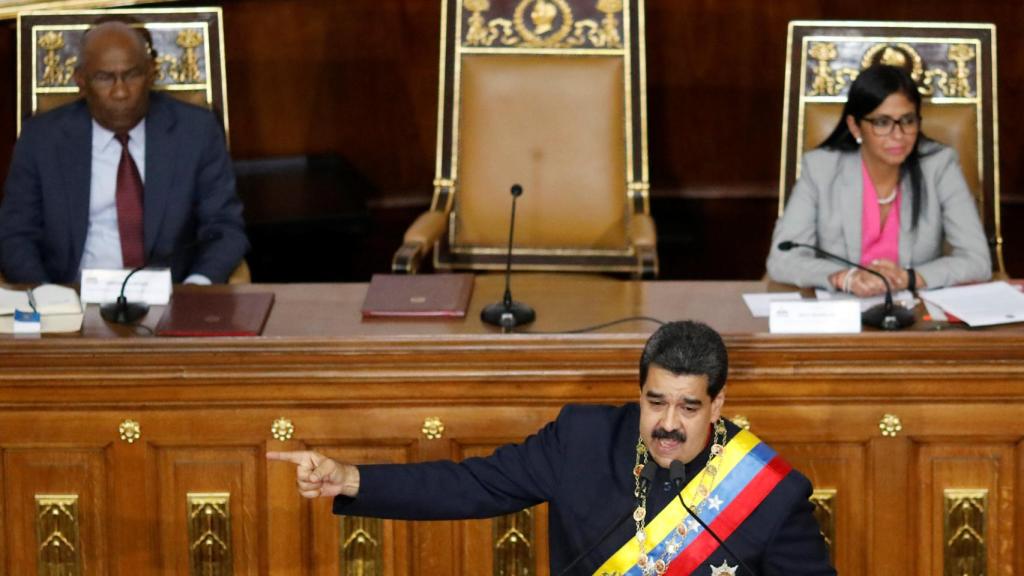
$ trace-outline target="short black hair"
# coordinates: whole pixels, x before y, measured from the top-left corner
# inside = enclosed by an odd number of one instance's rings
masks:
[[[707,394],[714,399],[725,385],[728,373],[728,357],[725,345],[720,335],[708,325],[694,321],[678,321],[665,324],[656,331],[647,341],[640,360],[640,388],[644,387],[651,364],[677,375],[707,376]]]

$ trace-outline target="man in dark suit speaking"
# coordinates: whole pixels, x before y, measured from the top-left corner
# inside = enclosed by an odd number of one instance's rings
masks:
[[[617,407],[567,405],[556,420],[519,444],[502,446],[488,457],[398,465],[355,465],[340,463],[313,452],[270,452],[268,458],[296,463],[298,490],[307,498],[332,497],[336,514],[415,520],[481,518],[510,513],[548,501],[551,574],[638,576],[666,575],[756,575],[766,576],[835,575],[810,504],[811,483],[757,437],[722,418],[728,362],[725,345],[715,330],[696,322],[674,322],[663,326],[648,340],[640,361],[640,402]]]
[[[82,268],[127,268],[145,265],[170,266],[175,282],[225,282],[249,248],[223,132],[212,112],[150,91],[156,74],[152,54],[141,32],[121,21],[107,21],[91,27],[83,37],[75,80],[84,98],[28,120],[16,145],[0,210],[0,269],[9,281],[23,283],[77,283]]]

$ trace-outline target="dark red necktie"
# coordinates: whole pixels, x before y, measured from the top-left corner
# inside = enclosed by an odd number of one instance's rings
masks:
[[[123,265],[127,268],[134,268],[144,265],[143,198],[143,183],[137,167],[129,152],[128,144],[129,134],[117,134],[116,139],[122,144],[122,153],[117,172],[116,189],[116,204],[119,230],[123,260]]]

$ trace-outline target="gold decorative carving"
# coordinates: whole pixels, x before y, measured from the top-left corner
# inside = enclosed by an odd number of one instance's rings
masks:
[[[747,416],[738,414],[729,419],[739,427],[745,430],[750,430],[751,424]]]
[[[47,52],[43,59],[44,69],[42,78],[37,82],[40,87],[50,87],[65,86],[70,84],[78,61],[78,56],[72,56],[63,62],[59,52],[65,45],[64,34],[59,31],[48,31],[41,36],[38,41],[38,46]]]
[[[180,57],[172,55],[161,55],[156,58],[157,70],[157,81],[162,81],[168,78],[179,84],[195,84],[203,81],[203,76],[198,61],[197,48],[204,43],[203,33],[193,28],[184,28],[178,32],[176,43],[182,50]]]
[[[900,418],[893,414],[884,414],[879,423],[879,428],[884,437],[895,437],[902,429],[902,423]]]
[[[810,45],[808,53],[817,63],[814,67],[814,77],[809,96],[832,96],[840,94],[845,86],[858,76],[858,70],[850,68],[842,68],[834,71],[830,63],[838,57],[838,51],[836,45],[831,42],[817,42]]]
[[[125,441],[130,444],[141,438],[141,427],[138,421],[130,419],[126,419],[119,424],[119,433],[121,440]]]
[[[533,527],[533,509],[527,509],[516,513],[499,517],[492,519],[494,553],[493,572],[494,576],[532,576],[535,572],[534,564]]]
[[[834,561],[835,524],[836,514],[836,504],[837,490],[833,489],[815,489],[810,497],[810,501],[813,506],[813,513],[823,537],[829,550],[830,556]]]
[[[37,544],[38,548],[37,567],[38,574],[50,576],[77,576],[82,573],[81,556],[79,542],[78,495],[59,495],[35,494]]]
[[[275,440],[284,441],[290,440],[293,436],[294,432],[294,426],[291,420],[282,417],[275,420],[272,425],[271,428],[272,435]]]
[[[340,545],[339,549],[340,559],[340,576],[381,576],[383,572],[382,521],[376,518],[368,518],[349,516],[342,516],[340,520]]]
[[[440,418],[436,417],[426,417],[422,427],[422,434],[428,439],[433,440],[442,438],[445,428],[444,424]]]
[[[807,96],[837,96],[842,94],[847,86],[855,80],[861,70],[875,64],[890,65],[905,68],[917,83],[920,94],[930,97],[935,96],[935,87],[944,97],[971,97],[974,93],[970,62],[976,59],[977,52],[971,45],[962,43],[949,44],[947,50],[948,63],[952,63],[952,72],[941,67],[926,68],[925,63],[919,51],[908,42],[887,42],[875,43],[865,50],[859,62],[859,68],[843,67],[834,70],[832,63],[839,58],[839,51],[835,42],[811,42],[807,53],[816,63],[811,65],[814,74],[807,91]]]
[[[511,19],[499,17],[488,20],[484,15],[491,8],[489,0],[464,0],[463,6],[468,12],[464,42],[466,46],[489,47],[496,44],[507,47],[548,48],[586,47],[599,48],[622,48],[621,20],[617,15],[623,11],[623,0],[597,0],[596,9],[605,15],[600,22],[589,19],[576,21],[571,7],[566,0],[521,0],[514,8]]]
[[[187,498],[189,536],[190,576],[228,576],[232,574],[232,557],[230,515],[230,493],[188,493]]]
[[[943,576],[983,576],[986,572],[986,544],[985,531],[987,511],[987,499],[988,491],[984,489],[944,489],[944,559]]]

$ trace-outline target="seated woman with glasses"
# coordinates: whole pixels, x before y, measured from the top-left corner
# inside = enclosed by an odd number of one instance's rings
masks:
[[[777,222],[767,263],[768,274],[774,281],[806,287],[830,288],[863,297],[885,293],[885,283],[876,276],[815,255],[813,250],[804,247],[781,252],[777,244],[786,241],[807,244],[857,262],[884,275],[894,290],[932,288],[991,278],[989,250],[973,197],[967,185],[954,150],[926,137],[920,130],[921,97],[913,78],[902,68],[876,64],[861,72],[850,88],[840,121],[823,144],[803,156],[800,174],[781,219]]]

